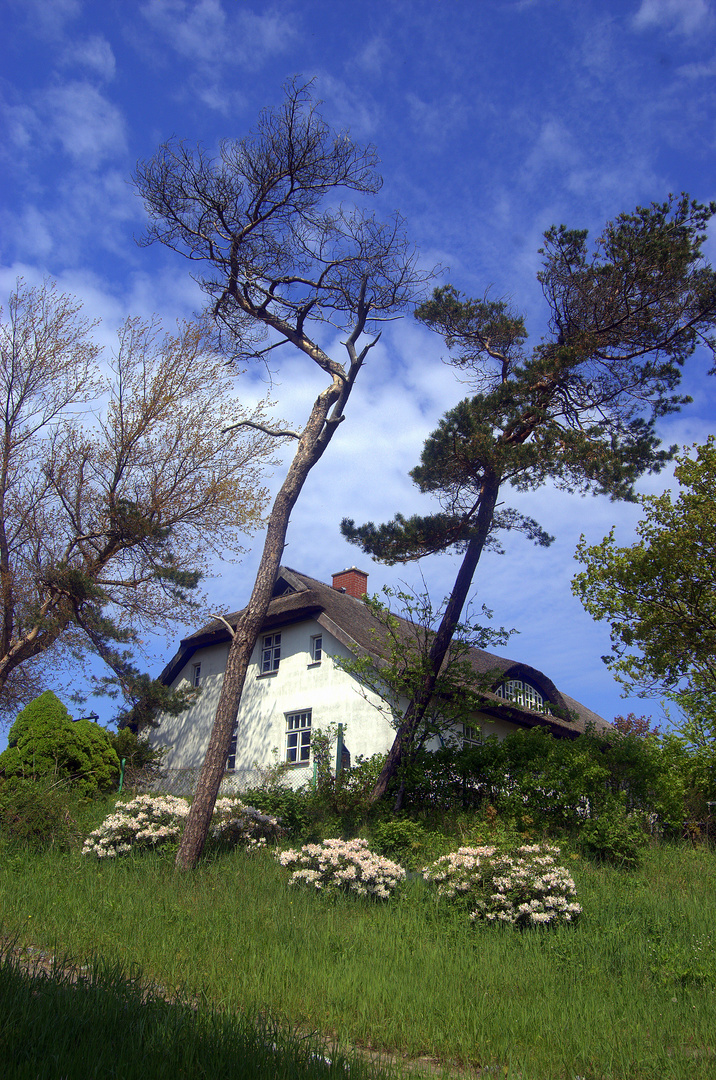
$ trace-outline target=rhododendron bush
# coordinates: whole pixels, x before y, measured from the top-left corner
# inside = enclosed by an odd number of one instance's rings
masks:
[[[113,857],[134,851],[152,849],[178,841],[189,812],[189,801],[180,797],[140,795],[127,802],[117,801],[114,812],[106,818],[102,825],[88,836],[83,847],[83,854],[92,854],[100,858]],[[217,800],[212,826],[212,836],[254,848],[261,846],[271,839],[276,839],[281,832],[279,820],[242,803],[238,798],[223,798]]]
[[[498,921],[520,926],[539,925],[576,920],[582,909],[576,901],[576,886],[567,869],[555,861],[561,850],[554,846],[543,844],[519,847],[514,854],[501,853],[494,846],[464,847],[437,860],[423,871],[424,880],[437,885],[437,895],[464,904],[470,909],[470,919]]]
[[[291,849],[277,854],[277,859],[283,866],[294,868],[289,884],[304,884],[325,892],[348,891],[361,895],[388,898],[405,876],[405,870],[395,862],[371,852],[365,839],[359,838],[353,840],[327,839],[320,844],[306,844],[299,851]]]
[[[266,846],[269,841],[276,841],[285,831],[281,826],[280,819],[275,816],[263,813],[252,806],[242,803],[238,798],[220,798],[216,801],[210,834],[211,837],[235,844],[242,844],[250,850]]]

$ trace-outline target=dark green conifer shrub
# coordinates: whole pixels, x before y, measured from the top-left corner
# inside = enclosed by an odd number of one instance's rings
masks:
[[[72,722],[65,707],[51,691],[46,691],[23,709],[10,729],[7,748],[0,756],[0,783],[18,779],[33,780],[48,777],[69,782],[79,796],[89,798],[110,790],[117,784],[119,775],[119,761],[108,732],[96,723],[86,719]]]

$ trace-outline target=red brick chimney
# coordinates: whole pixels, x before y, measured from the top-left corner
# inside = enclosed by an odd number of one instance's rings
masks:
[[[361,599],[367,594],[367,586],[368,574],[353,566],[334,574],[332,584],[334,589],[344,592],[351,596]]]

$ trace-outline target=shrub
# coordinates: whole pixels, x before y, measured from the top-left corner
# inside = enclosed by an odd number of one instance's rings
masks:
[[[67,782],[58,781],[50,777],[44,777],[37,780],[20,778],[5,781],[0,789],[0,827],[4,835],[13,841],[34,849],[53,847],[66,851],[79,840],[79,832],[74,816],[76,798],[69,789]]]
[[[647,840],[641,820],[633,815],[628,814],[622,806],[617,804],[604,811],[596,818],[585,821],[581,828],[579,836],[579,847],[584,854],[597,860],[627,869],[633,869],[637,867]]]
[[[189,803],[186,799],[167,795],[162,796],[140,795],[128,802],[118,801],[112,814],[108,816],[99,828],[90,833],[83,846],[83,854],[93,854],[100,858],[113,857],[135,851],[154,849],[176,842],[179,838],[189,812]],[[216,842],[227,845],[243,844],[251,850],[265,845],[268,840],[276,840],[282,833],[280,821],[275,816],[266,815],[234,798],[217,799],[210,837]]]
[[[251,850],[266,846],[269,841],[276,842],[285,832],[278,817],[261,812],[252,806],[245,804],[237,798],[220,798],[216,802],[210,836],[212,840],[233,846],[242,845]]]
[[[514,854],[502,853],[494,846],[464,847],[437,860],[423,871],[424,880],[437,886],[437,896],[467,905],[472,920],[498,921],[518,926],[545,925],[550,923],[575,921],[582,909],[576,901],[576,887],[567,869],[556,864],[555,856],[559,854],[559,847],[543,845],[522,845]]]
[[[261,812],[279,819],[284,830],[291,835],[301,836],[310,832],[313,815],[313,793],[307,788],[292,789],[281,784],[277,784],[265,788],[256,786],[243,791],[241,795]]]
[[[145,735],[138,735],[129,728],[125,727],[116,732],[109,732],[109,738],[119,760],[124,759],[126,764],[126,773],[136,773],[148,767],[159,766],[166,751],[165,747],[152,747]]]
[[[426,856],[425,847],[426,838],[425,831],[420,823],[407,819],[377,823],[372,829],[372,841],[376,849],[380,854],[393,855],[399,858],[404,865],[411,869],[419,864],[421,852],[423,862]]]
[[[91,798],[115,786],[119,776],[119,762],[107,731],[97,724],[85,719],[72,723],[65,707],[51,691],[46,691],[23,709],[12,726],[8,736],[8,747],[0,756],[0,772],[7,780],[23,778],[30,780],[45,777],[67,780],[82,797]]]
[[[278,861],[285,867],[295,867],[289,883],[293,885],[302,883],[328,893],[343,891],[352,892],[362,896],[372,895],[386,900],[405,876],[405,870],[399,865],[370,851],[366,839],[357,838],[352,840],[326,839],[320,844],[306,844],[298,851],[292,849],[277,854]]]
[[[172,796],[158,796],[140,795],[128,802],[117,802],[114,813],[108,816],[99,828],[90,833],[83,846],[82,854],[93,854],[100,858],[113,857],[138,850],[153,849],[178,840],[189,810],[189,804],[186,800]]]

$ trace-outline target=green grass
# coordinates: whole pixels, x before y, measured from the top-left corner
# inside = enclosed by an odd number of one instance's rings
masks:
[[[20,958],[7,953],[0,961],[0,1057],[3,1077],[14,1080],[86,1080],[90,1077],[120,1077],[124,1080],[194,1080],[208,1076],[239,1080],[286,1080],[296,1077],[318,1080],[349,1076],[362,1080],[388,1074],[365,1062],[330,1051],[317,1039],[262,1020],[257,1022],[210,1007],[197,1008],[186,1002],[168,1002],[136,974],[130,976],[118,966],[96,963],[85,969],[58,965],[50,971],[27,971]]]
[[[137,965],[169,993],[179,991],[225,1014],[270,1015],[280,1024],[320,1032],[342,1046],[352,1045],[472,1067],[498,1067],[501,1076],[538,1080],[579,1077],[618,1080],[710,1080],[716,1072],[716,929],[716,852],[675,846],[650,849],[639,872],[629,873],[570,860],[585,913],[579,925],[521,932],[508,927],[470,925],[462,915],[434,901],[420,879],[409,882],[400,897],[384,905],[346,897],[334,901],[287,887],[287,874],[266,852],[249,858],[238,851],[205,863],[191,875],[176,875],[170,856],[155,855],[101,863],[74,854],[5,852],[0,863],[0,918],[5,934],[79,958],[97,954],[110,964]]]

